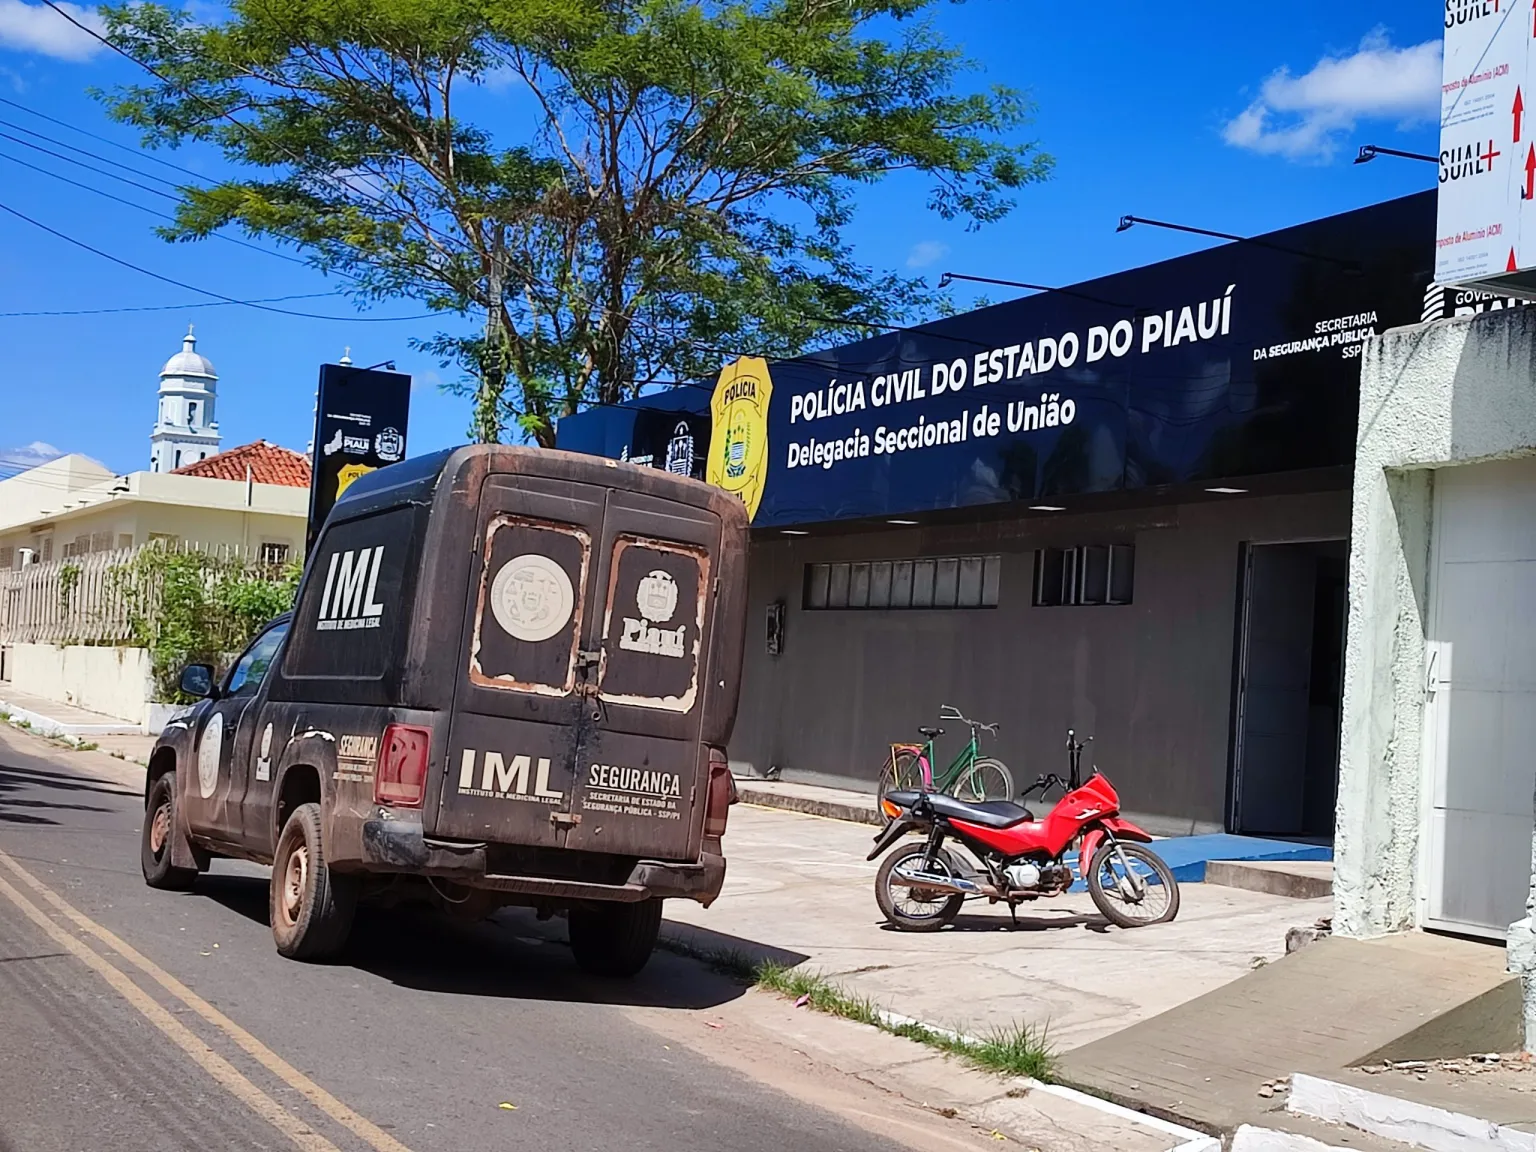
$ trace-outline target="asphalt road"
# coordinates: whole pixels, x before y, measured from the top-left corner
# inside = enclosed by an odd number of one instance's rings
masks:
[[[348,953],[338,965],[304,965],[277,956],[266,921],[266,870],[222,861],[188,894],[159,893],[144,886],[136,859],[142,794],[97,769],[82,775],[82,756],[0,729],[0,1152],[305,1149],[315,1152],[467,1152],[478,1149],[865,1152],[923,1145],[921,1138],[897,1144],[838,1107],[840,1085],[821,1084],[813,1106],[719,1063],[639,1021],[633,1008],[668,1009],[668,1021],[727,1008],[743,988],[691,961],[661,953],[636,981],[611,984],[576,972],[558,921],[543,926],[515,911],[470,927],[427,914],[361,913]]]

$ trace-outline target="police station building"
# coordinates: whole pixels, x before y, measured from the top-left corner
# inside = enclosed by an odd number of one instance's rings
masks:
[[[1021,787],[1043,772],[1064,770],[1066,729],[1092,735],[1091,756],[1116,784],[1128,812],[1159,834],[1216,831],[1326,837],[1334,832],[1346,615],[1346,583],[1362,342],[1385,329],[1489,306],[1488,298],[1431,287],[1436,200],[1429,192],[784,362],[738,361],[715,381],[569,417],[559,425],[559,446],[704,476],[740,494],[752,511],[751,619],[740,713],[730,753],[740,772],[780,771],[783,779],[871,790],[892,742],[914,739],[946,703],[1002,728],[984,747],[1007,762]],[[937,752],[944,763],[965,737],[952,723]]]

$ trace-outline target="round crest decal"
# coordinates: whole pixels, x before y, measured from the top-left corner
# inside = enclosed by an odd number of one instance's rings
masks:
[[[638,609],[644,618],[658,625],[670,621],[676,609],[679,594],[676,582],[670,574],[662,570],[653,570],[639,582],[637,594]]]
[[[524,554],[510,560],[501,567],[493,578],[489,594],[491,610],[498,626],[515,638],[532,644],[546,640],[562,631],[572,616],[575,599],[571,580],[563,568],[547,556],[536,554]]]
[[[211,715],[199,741],[197,756],[197,764],[199,792],[203,799],[210,799],[216,790],[218,781],[219,765],[223,736],[223,714],[216,712]]]

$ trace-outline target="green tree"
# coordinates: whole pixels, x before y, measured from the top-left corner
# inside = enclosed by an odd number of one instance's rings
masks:
[[[960,82],[973,65],[932,27],[926,0],[233,0],[226,22],[199,25],[185,12],[148,1],[103,8],[112,42],[153,69],[155,80],[99,94],[116,118],[139,127],[150,145],[214,142],[243,176],[188,189],[168,239],[198,239],[228,225],[302,249],[360,300],[410,297],[445,313],[485,317],[484,336],[441,335],[419,343],[474,379],[473,437],[496,441],[511,424],[543,445],[553,443],[554,420],[589,403],[618,403],[652,381],[698,379],[741,351],[788,357],[812,344],[932,313],[942,303],[919,281],[857,262],[843,236],[856,190],[896,171],[921,174],[932,212],[977,227],[1011,210],[1010,191],[1047,175],[1051,161],[1032,144],[1013,139],[1029,112],[1022,94],[1002,87],[966,92]],[[461,109],[498,107],[504,144]]]

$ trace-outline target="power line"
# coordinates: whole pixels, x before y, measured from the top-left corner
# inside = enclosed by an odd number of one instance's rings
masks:
[[[129,153],[151,162],[156,163],[204,182],[210,182],[211,178],[137,148],[132,147],[91,132],[1,96],[0,103],[11,107]]]
[[[0,118],[0,125],[15,130],[78,154],[144,178],[178,191],[182,187],[177,182],[149,173],[103,156],[98,153],[72,145],[45,134]]]
[[[0,132],[0,139],[4,139],[96,173],[132,186],[149,193],[176,202],[181,202],[181,198],[174,194],[142,184],[127,177],[101,169],[87,163],[51,150],[42,146],[4,132]]]
[[[434,318],[434,313],[402,317],[328,316],[285,309],[231,297],[156,273],[113,255],[57,230],[1,202],[0,210],[64,241],[120,266],[165,283],[227,303],[294,317],[332,321],[377,323],[411,321]]]
[[[0,313],[0,318],[63,317],[176,310],[188,310],[244,304],[248,305],[333,297],[335,292],[295,294],[241,301],[206,301],[193,303],[64,310],[17,311]]]
[[[22,166],[55,179],[164,220],[175,223],[177,219],[172,215],[163,213],[88,184],[75,180],[0,151],[0,159]],[[209,236],[308,268],[314,267],[307,261],[289,254],[272,250],[236,237],[214,232]],[[355,279],[343,273],[335,272],[333,274],[345,279]],[[335,295],[335,293],[319,293],[314,295]]]

